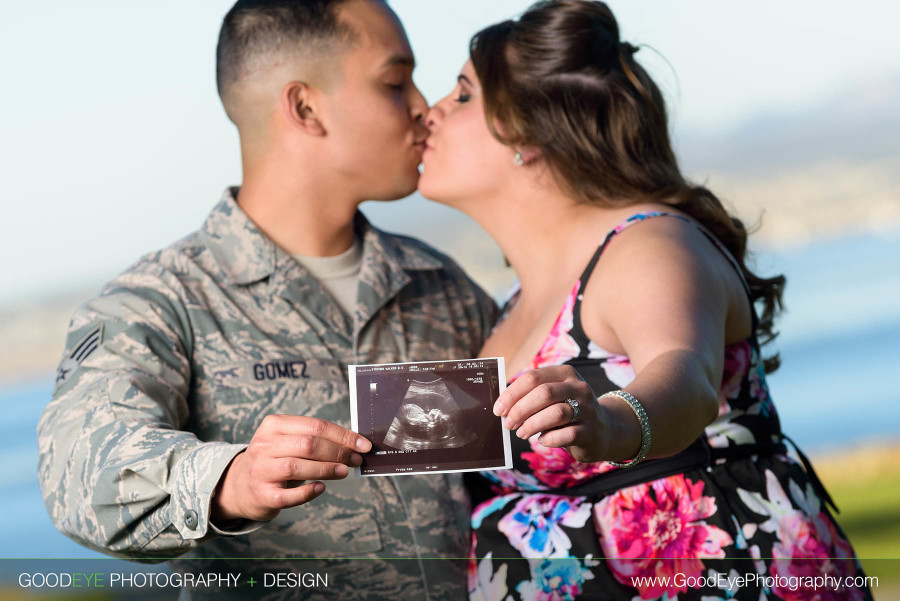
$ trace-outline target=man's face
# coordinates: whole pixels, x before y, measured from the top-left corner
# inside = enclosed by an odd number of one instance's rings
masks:
[[[414,58],[403,28],[396,16],[385,4],[371,0],[350,0],[339,7],[339,18],[356,32],[358,38],[355,45],[343,55],[338,84],[325,95],[321,118],[328,137],[327,151],[342,180],[353,194],[361,198],[375,200],[389,200],[404,197],[415,190],[419,174],[418,170],[427,131],[419,122],[427,109],[427,103],[412,81]]]

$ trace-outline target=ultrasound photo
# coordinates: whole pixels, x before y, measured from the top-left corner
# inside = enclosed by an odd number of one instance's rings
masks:
[[[350,366],[351,420],[353,430],[367,437],[374,445],[356,474],[368,476],[502,469],[511,468],[510,434],[492,412],[493,405],[506,383],[503,358]]]

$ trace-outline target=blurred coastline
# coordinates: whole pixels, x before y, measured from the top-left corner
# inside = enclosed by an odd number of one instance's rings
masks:
[[[734,128],[719,132],[676,132],[674,140],[683,171],[690,180],[708,186],[751,231],[750,248],[764,257],[831,242],[876,237],[896,237],[900,231],[900,110],[900,73],[846,86],[802,111],[757,115]],[[473,278],[499,299],[514,278],[499,250],[478,225],[464,215],[415,195],[394,203],[364,203],[363,210],[378,227],[424,239],[457,260]],[[66,322],[77,305],[95,294],[104,281],[94,279],[74,289],[61,289],[43,297],[13,297],[13,301],[0,300],[0,337],[8,343],[0,347],[0,383],[29,380],[54,367],[61,352]],[[139,257],[122,257],[121,269]],[[198,227],[199,223],[184,227],[184,235]],[[760,264],[757,268],[765,274],[771,265]]]

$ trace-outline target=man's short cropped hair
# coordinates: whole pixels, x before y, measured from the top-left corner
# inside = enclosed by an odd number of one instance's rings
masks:
[[[242,76],[271,65],[290,56],[306,56],[311,58],[333,50],[339,45],[353,45],[355,34],[350,27],[340,22],[337,13],[337,6],[348,0],[238,0],[224,18],[220,32],[217,49],[217,86],[220,97],[224,101],[229,90]]]

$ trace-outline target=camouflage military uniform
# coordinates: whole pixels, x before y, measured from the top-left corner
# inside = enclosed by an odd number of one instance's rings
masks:
[[[216,558],[212,567],[248,573],[247,563],[224,564],[222,558],[336,558],[312,564],[278,564],[291,570],[318,570],[330,576],[329,589],[302,598],[381,599],[463,599],[466,579],[461,563],[417,558],[466,556],[467,502],[457,475],[360,478],[326,482],[327,492],[309,504],[283,511],[274,521],[235,532],[223,532],[209,523],[210,496],[230,460],[245,447],[265,416],[276,413],[319,417],[349,428],[347,364],[475,357],[494,317],[495,306],[452,261],[418,241],[378,231],[359,213],[355,221],[364,247],[356,313],[350,319],[304,268],[262,234],[236,205],[232,188],[210,214],[202,229],[164,250],[143,257],[78,310],[72,320],[54,394],[39,423],[39,480],[49,513],[58,529],[82,544],[112,555],[147,560],[186,557]],[[272,590],[271,595],[297,599],[297,592]]]

